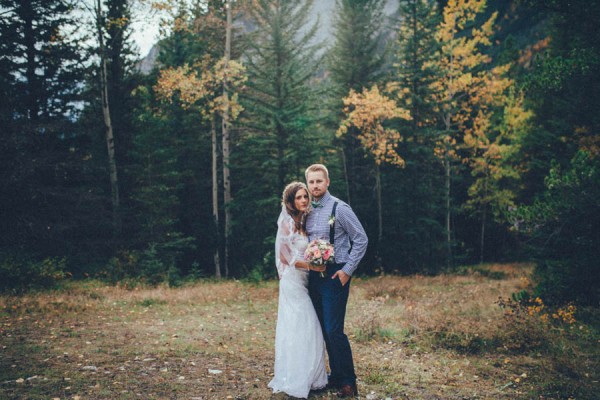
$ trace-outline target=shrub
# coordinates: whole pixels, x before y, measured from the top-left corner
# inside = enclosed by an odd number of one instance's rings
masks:
[[[99,274],[99,278],[106,279],[113,283],[122,282],[128,287],[134,287],[140,283],[155,286],[166,281],[171,286],[179,286],[184,283],[181,272],[177,267],[177,262],[185,250],[195,248],[190,237],[182,237],[176,234],[170,234],[171,240],[167,242],[159,243],[152,242],[147,244],[146,248],[142,250],[125,250],[118,253],[116,257],[110,259],[105,269]],[[198,274],[198,265],[194,264],[192,274]]]
[[[264,255],[262,260],[254,265],[250,270],[246,273],[245,280],[251,283],[257,284],[266,280],[275,279],[277,278],[277,272],[275,264],[274,256],[274,252],[272,250],[268,250]]]
[[[139,268],[138,264],[139,258],[139,253],[131,251],[121,251],[114,257],[110,259],[106,268],[99,273],[99,278],[106,279],[113,283],[115,283],[131,277],[139,276]]]
[[[40,289],[51,288],[57,285],[57,284],[71,275],[66,270],[66,258],[47,258],[40,261],[34,260],[28,258],[11,256],[3,256],[0,262],[0,290],[5,291],[21,292],[30,289]]]
[[[572,304],[556,308],[552,308],[546,305],[540,297],[532,297],[526,290],[512,295],[508,299],[500,298],[497,303],[504,311],[505,324],[503,332],[506,336],[504,347],[513,350],[520,350],[536,348],[549,345],[556,341],[550,339],[558,335],[562,335],[572,327],[576,321],[575,317],[576,307]]]

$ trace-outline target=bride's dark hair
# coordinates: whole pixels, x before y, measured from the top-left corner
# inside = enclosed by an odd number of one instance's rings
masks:
[[[285,188],[282,195],[282,206],[284,206],[288,214],[294,219],[297,230],[304,232],[306,231],[306,213],[301,211],[297,210],[294,204],[295,199],[296,195],[299,190],[304,189],[308,195],[309,191],[304,183],[295,181],[288,184]],[[298,215],[300,217],[299,222],[297,219]]]

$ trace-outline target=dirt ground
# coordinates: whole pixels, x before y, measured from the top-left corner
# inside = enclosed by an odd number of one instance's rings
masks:
[[[274,346],[278,284],[274,280],[257,284],[235,281],[205,281],[178,288],[140,288],[131,290],[90,281],[71,283],[61,290],[17,296],[0,296],[0,399],[255,399],[288,398],[282,395],[273,396],[267,386],[273,372]],[[537,322],[537,313],[523,319],[511,318],[497,303],[500,297],[506,298],[528,287],[531,266],[510,264],[471,268],[458,275],[357,278],[352,283],[346,328],[352,344],[361,399],[600,399],[600,336],[595,328],[578,320],[570,323]],[[334,392],[311,393],[310,399],[335,399]]]

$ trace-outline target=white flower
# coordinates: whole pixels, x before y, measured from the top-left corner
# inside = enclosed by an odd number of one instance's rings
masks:
[[[330,226],[333,226],[335,222],[335,216],[331,215],[330,217],[329,215],[329,220],[328,222]]]

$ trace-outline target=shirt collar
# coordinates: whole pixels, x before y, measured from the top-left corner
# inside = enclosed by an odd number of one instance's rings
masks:
[[[315,202],[319,204],[322,206],[326,205],[327,203],[331,198],[332,197],[328,191],[321,197],[321,199]]]

